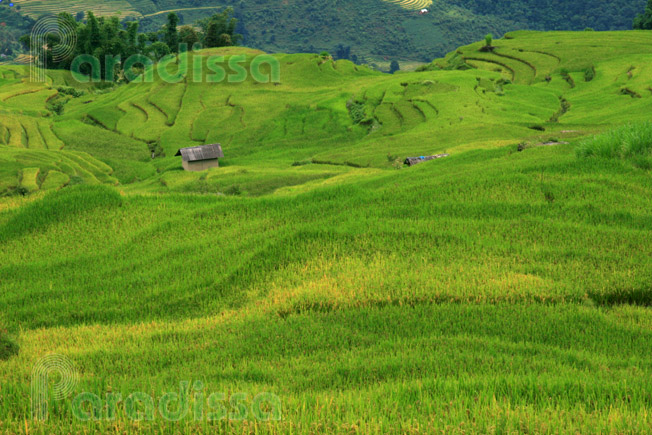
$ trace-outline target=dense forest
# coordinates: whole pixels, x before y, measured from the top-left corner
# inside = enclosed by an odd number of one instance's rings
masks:
[[[521,29],[552,30],[583,30],[588,27],[597,30],[631,29],[633,20],[645,7],[646,0],[607,0],[599,2],[520,0],[451,0],[433,3],[428,14],[420,15],[415,11],[407,10],[393,4],[377,0],[361,0],[354,2],[343,0],[287,0],[280,5],[277,0],[257,0],[253,2],[233,2],[236,16],[240,21],[239,32],[243,34],[246,45],[270,51],[317,52],[324,50],[334,53],[339,51],[362,61],[382,58],[427,61],[443,55],[458,46],[479,39],[490,33],[498,37],[509,31]],[[163,25],[163,17],[151,17],[144,24],[148,29]],[[189,19],[202,11],[181,12],[182,18]],[[159,7],[170,7],[170,0],[160,0]],[[208,3],[204,0],[191,0],[193,6]],[[181,7],[186,2],[173,2]]]
[[[123,26],[130,20],[138,20],[140,30],[147,33],[161,31],[167,25],[168,15],[158,11],[176,10],[179,26],[190,25],[228,7],[233,7],[233,15],[238,21],[235,33],[242,34],[241,44],[271,52],[312,52],[329,51],[339,58],[347,58],[360,63],[386,62],[387,68],[392,60],[427,62],[448,52],[460,45],[483,38],[488,32],[499,38],[506,32],[519,29],[554,30],[581,30],[588,28],[599,30],[631,29],[635,19],[640,20],[640,26],[645,26],[645,17],[636,18],[645,8],[646,0],[606,0],[599,2],[520,0],[453,0],[433,2],[428,14],[420,15],[417,11],[406,9],[397,4],[381,0],[288,0],[281,2],[277,0],[126,0],[134,8],[128,17],[122,16]],[[72,15],[84,17],[86,10],[71,10]],[[124,2],[115,2],[115,12],[119,12]],[[64,0],[48,0],[53,8]],[[102,7],[111,8],[112,0],[106,0]],[[0,3],[0,11],[8,9],[5,3]],[[27,14],[26,5],[19,14]]]
[[[507,20],[522,21],[531,29],[540,30],[581,30],[588,27],[598,30],[618,30],[631,28],[633,18],[642,11],[645,5],[645,0],[638,0],[626,2],[617,0],[605,0],[597,2],[589,2],[572,0],[447,0],[452,4],[459,6],[479,15],[500,17]]]

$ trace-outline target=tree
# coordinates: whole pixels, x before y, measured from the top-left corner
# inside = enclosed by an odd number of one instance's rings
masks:
[[[224,33],[220,35],[219,42],[219,46],[225,47],[226,46],[231,46],[233,45],[231,37],[231,35],[226,33]]]
[[[230,7],[222,12],[201,21],[199,25],[207,30],[206,35],[202,35],[190,26],[182,26],[178,29],[179,17],[173,13],[168,14],[168,22],[160,32],[139,33],[139,23],[135,21],[121,22],[118,17],[96,17],[92,12],[88,11],[85,23],[81,22],[69,13],[60,13],[57,18],[62,25],[76,33],[76,44],[63,50],[57,49],[72,39],[53,33],[47,33],[43,44],[44,52],[39,60],[49,68],[69,69],[74,58],[80,55],[91,55],[100,63],[83,62],[79,66],[79,73],[84,74],[99,73],[101,78],[107,81],[114,81],[124,76],[124,61],[134,55],[145,55],[156,61],[171,53],[179,53],[180,41],[189,47],[194,46],[204,37],[208,47],[217,47],[235,45],[241,36],[234,33],[237,21],[230,15],[234,12]],[[12,52],[9,43],[17,46],[21,43],[28,49],[36,43],[29,35],[25,35],[18,40],[10,35],[6,36],[4,26],[0,26],[0,53],[6,56]],[[99,65],[99,71],[94,71],[94,65]]]
[[[397,60],[392,60],[390,64],[390,68],[389,72],[392,74],[400,70],[400,66]]]
[[[168,45],[162,42],[156,42],[147,47],[147,54],[155,61],[159,60],[170,53],[170,49],[169,49]]]
[[[220,35],[218,25],[216,22],[210,22],[205,33],[204,45],[209,48],[214,47],[218,47],[219,45]]]
[[[73,55],[77,47],[75,42],[69,41],[58,41],[57,43],[65,42],[68,46],[63,46],[58,50],[59,56],[56,60],[57,64],[52,66],[60,68],[67,69],[69,68],[74,56]],[[60,29],[68,29],[76,35],[78,32],[79,25],[72,15],[66,12],[62,12],[58,14],[57,19]],[[60,56],[67,55],[64,57]]]
[[[179,19],[176,13],[172,12],[168,14],[168,21],[165,27],[164,41],[168,46],[171,52],[176,53],[179,49],[179,37],[177,27]]]
[[[138,53],[144,53],[146,48],[147,41],[147,37],[146,34],[142,33],[138,35],[137,52]]]
[[[159,41],[159,34],[156,32],[148,32],[147,34],[146,32],[147,41],[151,42],[149,43],[154,43]]]
[[[100,27],[99,22],[91,11],[87,11],[87,26],[88,38],[86,42],[86,47],[84,47],[86,53],[90,54],[94,53],[95,50],[101,46],[101,40]]]
[[[136,21],[132,21],[127,24],[127,42],[128,52],[126,53],[127,57],[136,54],[140,51],[142,51],[140,47],[140,43],[138,31],[139,23]]]
[[[338,44],[335,51],[335,55],[337,59],[349,59],[351,55],[351,48],[350,46],[346,46],[346,47],[341,44]]]
[[[32,44],[31,37],[29,34],[25,34],[19,38],[19,42],[23,45],[24,49],[29,51],[31,48]]]
[[[494,36],[490,33],[485,36],[485,46],[487,47],[491,47],[492,45],[493,37]]]
[[[217,13],[207,18],[197,21],[197,24],[202,28],[204,35],[204,45],[207,47],[218,47],[226,45],[235,45],[241,40],[241,35],[235,33],[235,29],[237,24],[237,19],[232,17],[233,12],[233,8],[227,8],[221,13]],[[227,38],[222,35],[229,35]]]
[[[648,3],[644,12],[640,14],[634,19],[633,28],[643,30],[652,30],[652,0],[648,0]]]
[[[179,28],[179,42],[186,45],[190,50],[199,40],[199,36],[193,27],[189,26],[183,26]]]

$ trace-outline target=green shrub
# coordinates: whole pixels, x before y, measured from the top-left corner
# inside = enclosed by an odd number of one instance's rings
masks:
[[[632,98],[642,98],[642,96],[637,92],[632,90],[632,89],[625,87],[620,90],[620,94],[629,96]]]
[[[15,195],[24,196],[28,194],[29,192],[29,191],[26,187],[22,186],[17,186],[13,192]]]
[[[56,99],[51,102],[47,104],[46,108],[50,111],[58,115],[62,115],[64,111],[64,108],[66,101],[61,99]]]
[[[597,157],[615,159],[634,159],[642,165],[646,166],[644,162],[648,157],[652,157],[652,122],[642,122],[644,123],[631,124],[620,127],[592,137],[580,143],[577,149],[577,155],[580,157]]]
[[[494,36],[490,33],[485,36],[485,45],[488,47],[492,46],[493,37]]]
[[[75,88],[71,87],[57,87],[56,89],[60,94],[69,95],[73,97],[79,97],[85,95],[85,93],[83,90],[79,90]]]
[[[584,78],[586,82],[588,82],[592,81],[595,77],[595,69],[592,65],[591,67],[585,69],[584,74]]]
[[[366,117],[365,105],[364,102],[350,100],[347,102],[347,106],[349,113],[350,117],[354,124],[360,124]]]
[[[242,193],[242,191],[239,185],[233,185],[228,187],[224,190],[224,194],[229,195],[235,195],[235,196],[243,194]]]

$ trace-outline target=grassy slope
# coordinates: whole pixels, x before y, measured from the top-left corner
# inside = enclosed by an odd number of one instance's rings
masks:
[[[490,70],[444,71],[382,75],[341,62],[320,64],[312,55],[282,55],[282,84],[133,84],[105,94],[88,94],[67,103],[65,115],[41,117],[48,89],[35,91],[18,114],[16,106],[2,108],[13,117],[46,123],[64,145],[63,151],[24,148],[18,143],[4,145],[1,155],[30,177],[44,167],[14,157],[14,153],[43,153],[44,165],[65,152],[111,166],[124,194],[111,187],[81,185],[22,200],[5,200],[0,218],[0,313],[22,347],[18,356],[0,364],[0,431],[24,430],[31,367],[40,356],[53,351],[71,356],[82,374],[80,390],[160,393],[178,388],[179,381],[201,379],[209,391],[273,391],[283,400],[284,421],[257,427],[263,431],[455,432],[528,431],[650,431],[650,386],[650,252],[652,178],[628,161],[576,157],[572,144],[516,151],[516,142],[576,137],[628,121],[649,119],[651,73],[644,66],[651,53],[649,32],[517,34],[496,42],[497,52],[474,62]],[[178,158],[170,157],[178,146],[220,140],[225,148],[224,166],[200,175],[180,172]],[[452,157],[397,172],[387,156],[421,155],[446,150]],[[352,99],[364,105],[374,128],[353,125],[345,104]],[[73,430],[67,407],[56,407],[45,430]],[[444,67],[481,55],[473,44],[438,62]],[[147,143],[154,143],[169,156],[148,160]],[[147,431],[148,425],[133,426],[122,419],[111,428]],[[549,123],[563,99],[570,102],[570,110]],[[23,84],[7,82],[1,95],[14,95]],[[186,422],[183,432],[208,428],[206,423]],[[593,65],[596,78],[586,83],[583,70]],[[575,88],[561,77],[562,67],[574,78]],[[621,94],[623,86],[641,94],[641,99]],[[499,84],[505,73],[515,84]],[[107,422],[90,427],[109,431]],[[160,419],[152,425],[170,430]],[[2,119],[7,131],[18,128]],[[497,61],[507,68],[493,72]]]

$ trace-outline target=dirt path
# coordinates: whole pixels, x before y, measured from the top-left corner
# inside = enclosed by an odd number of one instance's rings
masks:
[[[204,7],[184,8],[174,9],[156,12],[157,13],[147,14],[143,15],[143,17],[150,17],[159,15],[163,14],[167,14],[173,12],[185,11],[192,10],[198,10],[215,9],[219,9],[223,7],[224,6],[210,6],[208,7]]]

